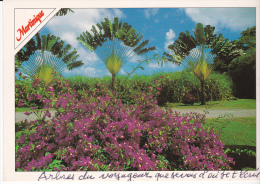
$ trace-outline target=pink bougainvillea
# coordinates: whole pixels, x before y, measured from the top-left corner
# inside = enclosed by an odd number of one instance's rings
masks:
[[[43,117],[31,122],[24,121],[19,124],[20,129],[25,131],[18,131],[16,134],[16,170],[21,171],[59,170],[66,171],[76,171],[80,170],[99,171],[113,170],[118,171],[126,171],[137,170],[135,171],[154,170],[226,170],[231,169],[230,164],[234,164],[233,159],[228,157],[223,150],[224,145],[213,131],[204,128],[204,123],[205,119],[204,115],[193,113],[183,115],[173,112],[160,109],[156,101],[151,94],[143,93],[136,97],[135,104],[127,105],[123,104],[121,99],[116,98],[112,92],[104,85],[98,89],[93,89],[80,96],[75,91],[71,91],[66,88],[66,85],[62,85],[66,90],[61,93],[54,98],[50,95],[41,95],[44,106],[57,109],[53,118],[48,110]],[[31,98],[38,98],[32,93]],[[57,85],[54,89],[60,87],[57,80]],[[48,94],[53,92],[49,87]],[[52,117],[47,121],[45,117]],[[35,107],[30,107],[34,111]]]

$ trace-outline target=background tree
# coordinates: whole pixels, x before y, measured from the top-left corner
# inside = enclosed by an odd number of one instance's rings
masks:
[[[60,38],[50,34],[41,36],[38,32],[15,56],[15,62],[16,72],[20,67],[32,79],[38,78],[40,76],[45,77],[49,77],[45,74],[50,73],[48,74],[55,73],[59,74],[66,69],[70,70],[83,65],[82,61],[76,61],[79,56],[76,49],[69,51],[73,48],[69,44],[65,45],[63,40],[60,40]],[[41,79],[44,81],[45,79]]]
[[[255,99],[256,97],[256,26],[249,28],[241,33],[242,36],[237,40],[234,41],[234,44],[236,44],[238,48],[242,49],[244,53],[240,56],[234,59],[228,64],[225,72],[231,77],[234,83],[235,87],[235,96],[239,98],[246,98]]]
[[[214,70],[223,60],[237,57],[240,53],[238,49],[227,39],[224,39],[222,35],[214,33],[215,27],[208,25],[204,27],[201,23],[197,23],[196,30],[193,30],[194,36],[189,33],[189,31],[181,32],[177,40],[172,44],[168,46],[168,49],[172,51],[173,55],[165,52],[164,55],[168,61],[177,64],[183,64],[187,68],[193,72],[196,77],[200,80],[201,84],[201,105],[206,105],[206,97],[204,91],[205,82],[209,76],[212,70]]]
[[[145,47],[149,42],[149,40],[141,41],[143,37],[140,32],[136,33],[136,31],[132,26],[127,23],[119,22],[119,18],[115,16],[113,24],[108,18],[105,18],[103,22],[95,24],[96,26],[93,25],[91,31],[93,34],[87,31],[82,33],[77,39],[84,46],[91,51],[95,51],[99,58],[103,61],[106,66],[108,70],[112,75],[112,90],[115,90],[115,79],[116,75],[123,66],[128,61],[136,55],[141,55],[153,50],[155,50],[155,47]]]
[[[62,8],[54,15],[57,16],[64,16],[68,14],[68,12],[70,12],[74,13],[74,11],[72,9],[68,8]]]

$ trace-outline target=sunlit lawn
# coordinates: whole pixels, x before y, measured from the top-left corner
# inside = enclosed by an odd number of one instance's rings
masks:
[[[234,170],[256,170],[256,156],[249,155],[245,152],[256,152],[256,117],[247,117],[245,118],[222,118],[206,119],[206,127],[213,127],[215,133],[219,135],[220,140],[224,143],[225,149],[229,149],[235,151],[234,154],[230,150],[227,154],[235,160],[236,164]],[[245,151],[241,153],[241,149],[243,151]],[[240,151],[236,151],[236,150],[240,150]]]
[[[200,103],[196,103],[193,105],[186,105],[182,103],[168,103],[165,105],[169,107],[173,107],[176,109],[203,109],[207,108],[214,109],[256,109],[256,100],[254,99],[237,99],[239,100],[235,100],[215,101],[211,101],[207,102],[207,104],[202,106]]]
[[[239,100],[221,101],[213,101],[207,102],[207,105],[201,106],[199,103],[195,103],[195,104],[191,106],[189,105],[185,105],[182,103],[167,103],[168,108],[169,107],[173,107],[176,109],[204,109],[208,108],[213,109],[256,109],[256,100],[252,99],[237,99]],[[15,108],[15,112],[21,112],[30,111],[30,109],[29,107],[25,107],[23,108]],[[48,109],[51,110],[55,110],[53,109]]]
[[[224,144],[225,145],[239,145],[256,146],[256,118],[254,117],[248,117],[244,118],[224,118],[216,119],[218,118],[210,119],[206,119],[206,123],[205,121],[207,127],[212,127],[215,131],[215,133],[219,135],[220,139]]]
[[[31,107],[26,107],[18,108],[19,107],[15,108],[15,112],[26,112],[26,111],[30,112],[33,111],[29,108]],[[54,111],[54,109],[52,108],[50,109],[40,109],[40,111],[49,110],[50,111]]]

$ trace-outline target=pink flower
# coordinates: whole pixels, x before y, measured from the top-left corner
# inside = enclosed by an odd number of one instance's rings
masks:
[[[50,103],[50,100],[49,99],[45,99],[41,101],[46,104],[46,103]]]
[[[41,95],[37,95],[37,98],[35,99],[39,100],[43,97]]]
[[[30,115],[30,114],[27,110],[24,114],[28,116]]]

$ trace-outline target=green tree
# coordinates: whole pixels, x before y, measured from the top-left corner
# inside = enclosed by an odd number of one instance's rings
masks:
[[[234,41],[238,48],[242,49],[245,52],[240,56],[231,61],[228,65],[226,73],[231,76],[235,86],[235,93],[236,97],[241,98],[251,98],[255,99],[256,97],[256,26],[253,27],[241,32],[241,36],[242,35],[239,39]]]
[[[74,13],[74,11],[72,9],[68,8],[62,8],[54,15],[57,16],[64,16],[68,14],[68,12],[70,12]]]
[[[223,60],[236,57],[241,53],[228,39],[224,39],[222,35],[214,33],[215,27],[208,25],[204,27],[201,23],[197,23],[196,30],[193,30],[194,36],[189,33],[189,31],[181,32],[177,40],[172,44],[168,46],[168,49],[172,51],[173,55],[165,52],[164,55],[168,61],[177,64],[182,64],[188,69],[192,71],[196,77],[200,80],[201,84],[201,105],[206,105],[206,98],[204,90],[205,86],[205,82],[211,73]]]
[[[106,66],[108,70],[112,75],[112,90],[115,90],[115,79],[116,75],[123,66],[128,61],[136,55],[141,55],[153,50],[155,50],[155,47],[145,47],[149,42],[149,40],[141,41],[143,37],[140,32],[136,33],[136,31],[132,26],[127,23],[119,22],[119,18],[115,16],[113,24],[108,18],[104,18],[104,21],[96,24],[96,26],[93,25],[91,31],[93,34],[87,31],[82,33],[77,39],[82,45],[91,51],[95,51],[99,58],[103,61]]]
[[[55,73],[59,74],[66,69],[70,70],[83,65],[82,61],[76,61],[79,56],[76,49],[69,51],[73,48],[69,44],[65,45],[63,40],[58,37],[49,34],[40,36],[38,32],[15,56],[15,64],[16,72],[20,68],[28,75],[33,79],[40,77],[44,77],[46,78],[41,80],[46,81],[50,81],[45,79],[49,77],[54,78],[53,74]],[[50,76],[52,73],[52,77],[46,75],[48,73]]]

